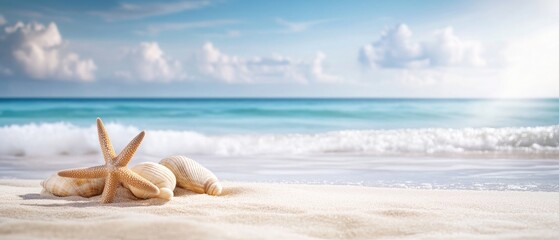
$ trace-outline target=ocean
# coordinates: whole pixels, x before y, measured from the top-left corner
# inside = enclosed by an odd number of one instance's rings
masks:
[[[63,168],[86,166],[102,163],[94,120],[100,116],[105,123],[117,152],[134,136],[142,130],[146,130],[146,136],[132,163],[143,161],[156,161],[170,155],[186,155],[202,163],[224,180],[324,184],[344,184],[380,187],[537,191],[559,191],[559,99],[512,100],[464,99],[0,99],[0,178],[44,178]]]

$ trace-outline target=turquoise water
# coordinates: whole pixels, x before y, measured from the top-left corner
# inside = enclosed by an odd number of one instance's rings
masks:
[[[446,100],[424,99],[0,99],[0,126],[15,124],[65,122],[80,126],[90,126],[96,117],[102,117],[105,121],[134,126],[145,129],[189,130],[212,134],[237,133],[312,133],[345,130],[393,129],[408,128],[524,127],[533,126],[545,126],[559,124],[559,99],[541,100]]]
[[[102,162],[94,120],[99,116],[103,119],[117,151],[143,129],[146,135],[131,164],[146,161],[156,162],[169,155],[185,155],[195,159],[226,180],[345,184],[386,187],[543,191],[559,191],[559,99],[527,100],[480,100],[410,99],[0,99],[0,178],[44,178],[61,169],[94,165]]]

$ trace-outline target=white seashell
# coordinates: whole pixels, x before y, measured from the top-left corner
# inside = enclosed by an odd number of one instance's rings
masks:
[[[157,186],[160,190],[159,195],[155,195],[138,188],[122,184],[132,192],[134,196],[142,199],[155,198],[155,197],[170,200],[174,195],[173,191],[176,185],[176,179],[174,174],[167,168],[162,165],[156,163],[150,162],[144,162],[138,164],[131,168],[131,170],[152,183]]]
[[[183,156],[171,156],[160,161],[160,164],[170,169],[176,177],[177,184],[178,186],[197,193],[205,193],[211,195],[220,195],[222,191],[222,187],[221,184],[217,178],[212,172],[193,160]]]
[[[41,186],[48,192],[52,193],[53,195],[61,197],[72,196],[90,197],[102,194],[104,188],[105,182],[105,178],[83,179],[62,177],[55,173],[45,180],[41,182]]]

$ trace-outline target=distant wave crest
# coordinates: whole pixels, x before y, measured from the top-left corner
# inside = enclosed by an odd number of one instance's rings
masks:
[[[147,130],[144,142],[139,150],[139,154],[161,157],[174,154],[220,156],[257,156],[272,155],[277,156],[315,154],[355,154],[377,156],[407,154],[465,154],[474,153],[489,154],[502,153],[555,154],[559,153],[559,125],[552,126],[511,128],[475,128],[453,129],[434,128],[385,130],[356,130],[340,131],[311,134],[265,134],[207,135],[191,131],[155,130]],[[67,123],[13,125],[0,127],[0,156],[48,156],[98,154],[99,150],[96,130],[94,126],[83,128]],[[137,127],[111,123],[106,126],[118,153],[132,137],[140,131]]]

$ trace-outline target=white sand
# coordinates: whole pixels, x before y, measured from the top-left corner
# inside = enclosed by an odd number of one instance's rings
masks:
[[[68,239],[98,239],[121,238],[162,239],[176,237],[191,239],[398,239],[559,239],[559,193],[430,190],[387,189],[345,186],[240,183],[224,182],[224,196],[214,197],[177,189],[175,198],[168,203],[157,200],[132,200],[126,189],[120,189],[118,203],[99,205],[97,196],[89,199],[77,197],[60,198],[41,193],[41,188],[37,180],[0,180],[0,239],[43,239],[47,238]]]

